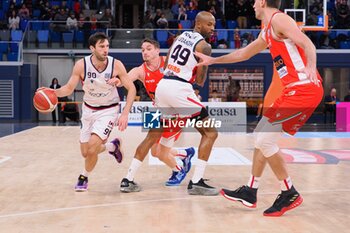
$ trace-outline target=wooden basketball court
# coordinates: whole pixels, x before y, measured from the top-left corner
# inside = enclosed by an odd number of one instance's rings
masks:
[[[350,140],[346,138],[283,138],[280,147],[304,152],[309,155],[318,154],[323,158],[310,163],[288,164],[290,174],[296,187],[304,198],[304,203],[297,209],[287,212],[283,217],[275,218],[263,217],[262,212],[271,205],[279,192],[279,184],[269,168],[265,171],[258,194],[258,207],[252,210],[244,207],[239,203],[229,201],[220,196],[209,197],[191,196],[187,194],[186,188],[193,171],[189,173],[182,185],[178,187],[166,187],[164,183],[170,175],[169,169],[163,165],[151,165],[147,157],[134,179],[144,188],[140,193],[119,193],[119,183],[126,174],[137,145],[146,136],[139,127],[130,127],[123,133],[113,131],[111,137],[120,135],[123,140],[125,158],[122,164],[117,164],[113,158],[104,153],[100,155],[98,164],[89,178],[89,191],[84,193],[76,193],[73,189],[79,174],[83,168],[83,161],[78,147],[79,126],[54,127],[50,126],[40,126],[15,134],[0,138],[0,232],[8,233],[71,232],[244,232],[267,232],[271,233],[290,232],[346,232],[350,225],[347,217],[349,212],[350,188],[349,174],[350,168],[346,150],[350,150]],[[250,165],[212,165],[208,164],[204,177],[210,179],[207,183],[219,188],[235,188],[247,182],[250,172]],[[241,134],[220,134],[215,147],[232,148],[246,159],[252,160],[253,138],[250,134]],[[186,133],[176,146],[199,146],[199,133]],[[331,160],[324,154],[337,152],[344,155]],[[302,162],[305,155],[301,154],[297,159]],[[220,155],[222,160],[225,161],[225,155]]]

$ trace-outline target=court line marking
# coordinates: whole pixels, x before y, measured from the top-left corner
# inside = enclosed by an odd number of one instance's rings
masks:
[[[7,156],[0,156],[0,164],[3,163],[12,158],[13,157]]]
[[[123,202],[111,203],[91,205],[80,206],[60,208],[33,211],[16,213],[12,214],[0,215],[0,219],[15,217],[27,216],[41,214],[60,212],[75,210],[95,208],[103,207],[107,207],[127,205],[140,204],[157,202],[172,201],[187,200],[191,199],[208,198],[212,198],[214,197],[204,196],[190,196],[188,197],[177,198],[159,199],[154,199],[135,201]],[[337,192],[349,192],[350,190],[350,189],[331,189],[329,190],[316,190],[304,191],[300,191],[300,193],[304,194],[306,193],[310,194],[314,193]],[[261,195],[276,195],[276,192],[265,192],[258,194]]]

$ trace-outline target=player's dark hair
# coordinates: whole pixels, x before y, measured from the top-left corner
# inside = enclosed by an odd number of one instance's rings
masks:
[[[95,33],[90,36],[88,41],[89,47],[91,46],[96,47],[96,43],[100,40],[102,41],[100,42],[105,42],[103,41],[108,40],[109,42],[109,38],[105,33],[101,32],[97,32]]]
[[[158,41],[148,38],[146,38],[142,40],[141,45],[144,43],[146,43],[146,42],[151,44],[155,46],[156,48],[160,48],[160,45]]]
[[[281,4],[281,0],[266,0],[267,4],[267,7],[274,8],[275,8],[279,9]]]

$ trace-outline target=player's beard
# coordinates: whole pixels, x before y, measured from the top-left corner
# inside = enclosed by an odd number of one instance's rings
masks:
[[[107,57],[103,55],[101,56],[97,54],[95,54],[95,56],[97,59],[98,60],[102,62],[104,62],[107,58]]]

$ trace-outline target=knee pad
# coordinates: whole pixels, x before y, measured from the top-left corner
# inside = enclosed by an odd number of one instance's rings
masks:
[[[254,144],[257,149],[261,150],[262,154],[267,158],[270,157],[279,151],[279,148],[277,144],[278,140],[281,138],[282,134],[281,132],[256,132],[255,135],[255,142]]]

